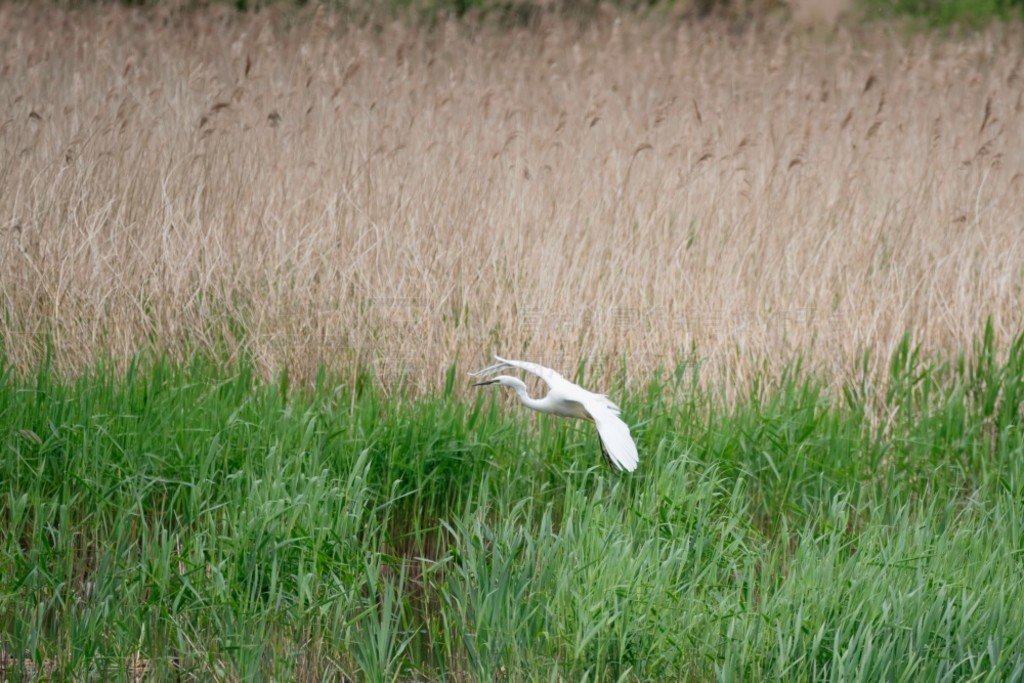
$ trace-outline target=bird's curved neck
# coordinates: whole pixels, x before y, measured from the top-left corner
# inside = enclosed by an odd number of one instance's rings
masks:
[[[545,403],[545,399],[537,399],[530,396],[526,385],[520,382],[512,386],[521,403],[530,408],[536,410],[543,410]]]

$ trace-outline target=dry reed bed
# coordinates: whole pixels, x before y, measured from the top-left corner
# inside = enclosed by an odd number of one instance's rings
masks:
[[[491,351],[543,360],[569,371],[582,356],[611,369],[625,356],[631,377],[640,380],[656,367],[698,361],[703,381],[741,387],[760,369],[777,369],[799,353],[834,378],[853,371],[864,348],[880,369],[907,328],[928,349],[957,349],[971,342],[989,315],[1003,341],[1020,330],[1024,279],[1024,118],[1021,29],[1011,25],[956,39],[910,37],[879,27],[822,38],[784,29],[737,34],[711,26],[666,25],[609,19],[582,30],[553,22],[532,30],[501,33],[447,26],[432,32],[395,24],[373,29],[342,28],[328,13],[291,18],[211,12],[187,15],[108,8],[68,12],[0,6],[0,231],[1,332],[8,357],[23,368],[36,363],[49,336],[60,368],[71,373],[104,355],[123,360],[139,347],[249,349],[269,372],[287,365],[294,376],[308,377],[321,362],[339,369],[371,364],[387,382],[405,374],[420,388],[435,387],[448,364],[479,365]]]

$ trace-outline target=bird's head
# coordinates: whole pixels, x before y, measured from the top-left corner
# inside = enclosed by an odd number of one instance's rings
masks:
[[[490,379],[474,383],[474,386],[478,386],[498,385],[525,390],[527,385],[518,378],[504,375],[500,375]]]

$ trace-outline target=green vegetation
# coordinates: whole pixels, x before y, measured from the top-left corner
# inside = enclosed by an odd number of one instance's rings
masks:
[[[1024,7],[1024,1],[1020,0],[865,0],[861,4],[866,15],[870,17],[885,16],[906,16],[934,27],[956,24],[979,25],[995,20],[1022,19]]]
[[[189,675],[228,680],[319,680],[345,674],[367,680],[776,680],[1021,680],[1024,675],[1024,434],[1024,337],[1000,353],[989,331],[969,354],[952,362],[923,358],[907,340],[896,355],[885,388],[863,382],[833,391],[798,369],[764,381],[733,405],[693,386],[694,367],[651,380],[646,389],[622,398],[643,455],[637,476],[621,476],[602,467],[592,429],[514,409],[489,394],[467,394],[453,368],[440,396],[384,396],[370,376],[341,381],[323,373],[313,387],[259,382],[245,362],[230,371],[200,358],[185,366],[142,358],[120,373],[102,365],[73,382],[61,382],[46,364],[29,377],[7,368],[0,376],[0,646],[17,670],[75,678]]]

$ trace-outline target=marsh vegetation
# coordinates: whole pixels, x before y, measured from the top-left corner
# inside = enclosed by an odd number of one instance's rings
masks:
[[[741,31],[601,16],[583,27],[551,19],[524,30],[389,22],[353,27],[329,12],[291,14],[103,6],[66,10],[0,4],[0,348],[0,664],[8,678],[243,680],[1020,680],[1024,675],[1024,430],[1024,238],[1024,114],[1021,27],[1004,24],[953,38],[867,26],[819,34],[781,25]],[[540,361],[617,398],[640,446],[640,468],[630,477],[604,469],[592,428],[513,410],[504,398],[468,392],[464,372],[482,367],[493,352]]]

